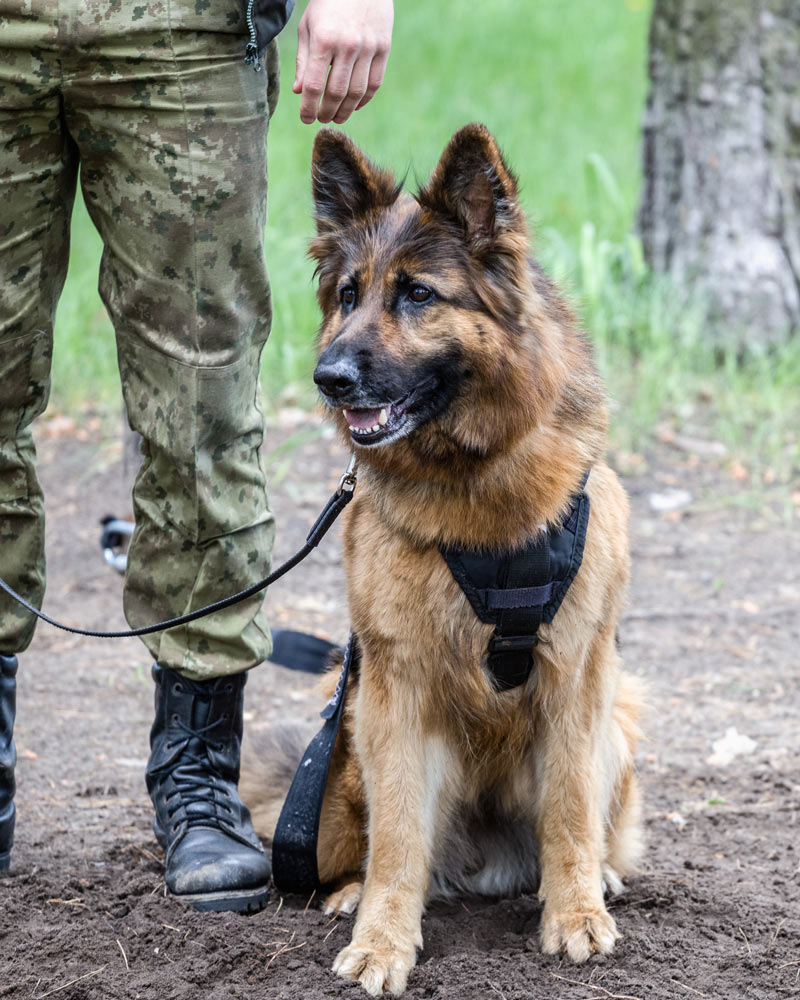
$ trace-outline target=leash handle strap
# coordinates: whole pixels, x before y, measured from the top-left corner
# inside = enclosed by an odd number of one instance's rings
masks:
[[[283,805],[273,839],[272,850],[272,866],[274,882],[280,891],[302,894],[310,893],[320,887],[317,859],[317,849],[320,819],[329,770],[341,719],[349,673],[358,656],[357,638],[351,632],[345,650],[341,672],[334,694],[321,714],[325,722],[308,746],[303,756]]]
[[[302,548],[268,576],[240,592],[189,613],[151,625],[122,631],[95,631],[74,627],[55,620],[30,603],[0,577],[0,588],[32,614],[51,625],[64,631],[85,636],[103,638],[117,638],[141,636],[186,624],[236,604],[270,586],[306,557],[318,543],[353,497],[356,483],[355,466],[355,456],[352,456],[347,470],[342,477],[336,492],[332,495],[311,529]]]

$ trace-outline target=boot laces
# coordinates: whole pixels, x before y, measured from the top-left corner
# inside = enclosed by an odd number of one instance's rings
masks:
[[[194,826],[233,826],[234,809],[230,803],[232,798],[224,774],[213,764],[208,751],[222,749],[222,744],[213,738],[213,731],[228,720],[226,714],[208,725],[195,729],[176,716],[173,720],[185,734],[187,742],[180,756],[178,764],[170,769],[174,788],[166,798],[168,819],[172,820],[177,812],[182,811],[183,815],[177,825]],[[184,740],[174,739],[167,744],[167,749],[171,749]],[[218,794],[223,795],[229,802],[218,802]],[[174,805],[168,805],[177,799]]]

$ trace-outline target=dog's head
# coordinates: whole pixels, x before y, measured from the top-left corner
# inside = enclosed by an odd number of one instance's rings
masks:
[[[315,380],[340,429],[364,456],[381,465],[387,459],[429,463],[484,459],[540,422],[555,404],[569,360],[564,355],[562,329],[572,318],[532,259],[524,217],[517,200],[517,183],[491,134],[477,123],[460,130],[448,144],[426,187],[412,197],[404,195],[391,174],[374,166],[348,137],[330,128],[317,133],[313,156],[313,189],[318,233],[309,250],[318,263],[318,297],[323,315]]]

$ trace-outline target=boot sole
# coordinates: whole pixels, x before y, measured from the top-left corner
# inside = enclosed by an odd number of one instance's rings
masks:
[[[4,871],[10,869],[11,851],[10,848],[8,851],[0,853],[0,871]]]
[[[189,894],[169,894],[171,898],[187,903],[199,911],[233,911],[248,914],[256,913],[264,909],[269,900],[269,888],[265,886],[259,889],[231,890],[220,892]]]
[[[231,911],[252,914],[259,912],[265,908],[269,901],[269,887],[266,885],[255,889],[229,890],[208,893],[182,894],[173,893],[167,888],[170,898],[185,902],[199,911],[212,912]],[[159,845],[166,850],[166,838],[157,821],[154,819],[153,828],[154,834]]]

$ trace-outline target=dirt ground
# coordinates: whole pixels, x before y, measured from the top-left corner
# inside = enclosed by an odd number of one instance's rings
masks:
[[[603,1000],[800,997],[800,693],[800,494],[776,489],[754,504],[739,466],[661,443],[647,456],[618,459],[632,500],[633,584],[620,638],[627,667],[648,680],[651,708],[638,761],[645,792],[648,847],[643,869],[611,907],[622,936],[613,956],[578,966],[540,954],[535,943],[541,908],[531,897],[431,907],[423,922],[425,949],[409,979],[408,998]],[[106,641],[76,638],[43,626],[20,663],[18,725],[18,822],[12,872],[0,878],[0,997],[99,1000],[140,997],[144,1000],[359,997],[361,988],[336,979],[329,970],[335,954],[349,939],[352,918],[325,918],[312,900],[274,896],[267,910],[254,917],[197,913],[164,896],[162,857],[150,830],[151,817],[143,777],[153,702],[148,659],[138,640]],[[100,559],[98,521],[103,514],[127,514],[118,441],[106,439],[90,419],[82,427],[58,417],[43,423],[39,436],[42,475],[48,492],[49,589],[46,606],[51,614],[90,627],[121,625],[121,579]],[[268,456],[279,523],[278,559],[294,552],[343,470],[347,455],[310,420],[285,410],[270,435]],[[336,531],[316,553],[267,596],[273,622],[344,640],[347,628]],[[245,720],[253,730],[279,716],[313,719],[319,707],[307,677],[267,664],[249,677]],[[676,488],[690,490],[692,501],[678,510],[654,512],[652,495]],[[725,762],[725,749],[744,751]]]

